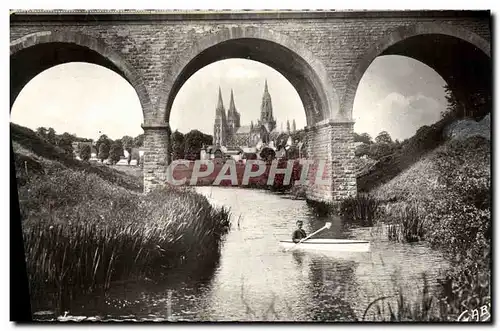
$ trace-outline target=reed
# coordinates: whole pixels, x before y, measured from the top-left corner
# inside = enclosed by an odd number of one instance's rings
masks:
[[[459,320],[474,322],[487,322],[491,320],[491,298],[490,275],[489,269],[484,269],[480,272],[469,273],[465,280],[463,271],[453,270],[449,272],[455,276],[448,276],[447,281],[438,283],[441,291],[434,291],[433,295],[425,273],[422,275],[423,282],[422,291],[416,301],[413,295],[408,295],[400,286],[397,294],[392,296],[382,296],[372,301],[366,308],[361,321],[410,322],[455,322]],[[460,279],[448,290],[451,278],[455,279],[457,275]]]
[[[424,240],[427,228],[424,219],[421,214],[418,204],[411,202],[404,202],[396,204],[386,209],[386,215],[389,220],[390,224],[388,224],[388,239],[393,241],[406,242],[416,242]]]
[[[350,197],[342,201],[339,207],[339,212],[342,217],[348,222],[363,226],[367,226],[370,227],[374,225],[376,217],[376,213],[379,206],[379,201],[368,194],[359,194],[355,197]]]
[[[65,170],[55,174],[38,177],[19,189],[21,215],[23,219],[23,234],[32,301],[36,308],[38,301],[50,298],[51,304],[62,310],[69,306],[73,297],[96,292],[106,292],[115,281],[140,280],[147,278],[158,281],[167,276],[172,268],[195,265],[199,268],[218,260],[223,237],[230,229],[230,211],[226,208],[213,208],[206,198],[190,190],[171,187],[165,187],[145,195],[111,184],[95,175],[71,170]]]

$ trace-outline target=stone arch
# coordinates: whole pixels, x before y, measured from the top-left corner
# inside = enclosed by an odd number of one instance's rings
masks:
[[[412,56],[411,52],[404,52],[401,48],[398,50],[390,50],[399,44],[401,44],[410,39],[422,36],[442,36],[449,40],[454,39],[466,43],[482,53],[489,61],[491,57],[491,47],[489,42],[471,31],[465,29],[455,25],[447,24],[423,23],[419,23],[414,25],[399,27],[381,39],[372,46],[358,59],[357,64],[351,71],[348,77],[346,90],[341,101],[341,114],[346,118],[352,119],[352,110],[356,93],[359,83],[365,72],[377,56],[390,54],[397,55],[403,55],[414,58],[431,67],[446,80],[446,74],[435,65],[425,62],[430,62]],[[487,62],[491,66],[490,61]]]
[[[41,31],[27,35],[15,40],[10,43],[11,80],[11,107],[23,87],[34,77],[45,70],[56,65],[71,62],[87,62],[103,66],[117,73],[130,83],[135,90],[139,98],[143,112],[144,121],[151,117],[152,111],[152,105],[141,76],[118,54],[114,51],[101,39],[78,33],[66,31]]]
[[[323,120],[332,118],[339,112],[339,99],[324,65],[304,46],[297,43],[289,37],[264,28],[252,26],[234,26],[221,28],[218,32],[199,39],[194,45],[177,57],[172,66],[167,69],[158,106],[161,113],[161,119],[168,122],[172,105],[176,95],[188,78],[204,66],[217,61],[230,58],[242,58],[254,60],[270,66],[282,74],[296,89],[303,103],[306,113],[307,124],[312,125]]]

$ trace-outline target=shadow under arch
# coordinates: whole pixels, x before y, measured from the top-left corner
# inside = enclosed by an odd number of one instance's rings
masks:
[[[185,53],[177,57],[166,73],[158,106],[160,111],[164,111],[162,118],[168,123],[173,102],[182,85],[197,71],[205,66],[217,61],[232,58],[250,59],[268,65],[282,74],[296,89],[302,101],[306,114],[308,127],[323,120],[332,118],[337,115],[339,108],[339,99],[323,64],[304,46],[298,44],[287,36],[259,27],[239,27],[223,28],[219,31],[207,37],[202,37]]]
[[[477,84],[474,88],[486,90],[491,95],[492,78],[491,51],[490,42],[469,30],[450,24],[437,24],[428,22],[404,27],[399,27],[381,39],[366,51],[362,57],[357,61],[358,65],[351,70],[347,83],[346,91],[341,102],[341,113],[343,117],[352,118],[352,110],[357,89],[360,81],[366,71],[375,58],[382,55],[398,55],[410,57],[427,65],[433,69],[449,84],[451,89],[459,95],[465,92],[471,92],[471,85]]]
[[[105,67],[115,72],[125,79],[135,90],[139,98],[142,108],[145,123],[153,114],[151,101],[140,75],[128,63],[101,40],[81,33],[52,31],[41,31],[27,35],[15,40],[10,43],[10,104],[11,108],[20,92],[29,81],[40,73],[56,65],[73,62],[87,62]]]

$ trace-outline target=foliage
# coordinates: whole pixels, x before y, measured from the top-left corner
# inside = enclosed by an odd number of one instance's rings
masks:
[[[383,131],[379,133],[375,139],[375,142],[380,144],[381,143],[390,144],[393,142],[391,137],[389,133],[387,131]]]
[[[98,157],[101,161],[102,162],[107,159],[108,159],[109,155],[109,146],[106,144],[103,143],[99,145],[99,148]]]
[[[19,189],[20,204],[30,287],[35,306],[41,301],[54,296],[59,300],[59,310],[67,309],[71,297],[93,292],[109,289],[114,281],[151,279],[160,280],[173,268],[190,264],[211,263],[218,258],[222,238],[229,230],[230,215],[227,209],[216,209],[202,196],[190,191],[174,188],[164,188],[145,196],[106,182],[94,175],[68,169],[54,174],[37,176],[25,186]]]
[[[104,134],[100,136],[95,145],[99,155],[99,158],[102,161],[108,158],[109,155],[108,153],[112,143],[112,140],[106,135]],[[101,154],[101,150],[103,150],[103,153],[108,155],[103,157],[100,156]],[[101,145],[105,145],[106,147],[101,148]]]
[[[424,240],[426,232],[430,226],[425,223],[424,217],[419,209],[418,203],[414,202],[404,202],[391,205],[387,208],[383,214],[387,222],[389,223],[388,228],[388,236],[389,240],[404,242],[416,242]]]
[[[373,142],[369,134],[367,133],[362,133],[361,135],[354,132],[353,134],[354,142],[361,142],[368,145],[372,144]]]
[[[46,137],[47,141],[53,145],[56,145],[57,143],[57,139],[55,130],[53,128],[49,128],[47,131],[47,133]]]
[[[267,147],[264,147],[261,151],[259,155],[261,159],[268,161],[275,159],[276,155],[275,151],[271,148]]]
[[[339,214],[344,217],[344,221],[355,224],[365,226],[373,226],[377,209],[378,209],[379,203],[376,199],[367,194],[359,194],[355,197],[350,197],[342,201],[339,207]]]
[[[189,160],[195,160],[200,158],[200,152],[203,145],[211,145],[213,141],[213,137],[211,135],[207,135],[197,130],[192,130],[184,136],[185,149],[184,152],[184,157]]]
[[[388,182],[422,158],[426,154],[439,146],[445,141],[443,133],[444,128],[448,125],[453,122],[453,118],[445,118],[432,125],[420,128],[415,135],[398,145],[393,144],[393,149],[392,153],[380,158],[378,163],[373,167],[371,171],[361,176],[357,177],[357,182],[358,190],[362,192],[368,192],[375,188]]]
[[[64,150],[67,155],[73,155],[73,148],[72,144],[74,140],[74,136],[71,135],[65,132],[60,136],[59,136],[57,140],[57,144],[60,148]]]
[[[176,131],[172,133],[171,137],[172,151],[172,160],[184,159],[185,147],[184,135],[177,130]]]
[[[111,146],[110,150],[109,155],[110,160],[115,164],[119,161],[120,161],[120,157],[123,156],[123,148],[120,143],[116,142],[114,142]]]
[[[87,144],[83,144],[80,148],[79,155],[82,160],[87,161],[91,158],[91,146]]]
[[[379,191],[401,191],[396,197],[403,202],[395,203],[396,207],[386,209],[384,217],[392,214],[392,220],[400,233],[390,230],[399,237],[405,237],[406,241],[425,240],[433,247],[444,252],[451,262],[452,267],[441,281],[443,296],[439,307],[443,314],[439,319],[444,320],[456,319],[463,311],[477,309],[490,300],[491,257],[490,253],[492,232],[491,227],[491,171],[490,167],[491,155],[489,140],[481,137],[473,137],[462,140],[450,140],[434,151],[424,160],[416,164],[418,171],[414,177],[404,176],[394,184],[388,183],[389,189]],[[395,210],[404,211],[398,215]],[[419,167],[422,162],[426,167]]]
[[[492,103],[491,92],[484,88],[476,88],[476,92],[468,92],[467,95],[457,95],[458,90],[453,90],[447,83],[444,87],[445,91],[445,97],[447,101],[447,106],[446,110],[441,112],[441,117],[445,118],[449,117],[454,118],[478,118],[482,117],[491,111]]]
[[[121,142],[123,146],[123,149],[127,151],[128,153],[127,160],[127,162],[129,165],[132,159],[132,150],[134,146],[134,142],[132,137],[126,135],[121,138]]]
[[[133,145],[136,147],[143,147],[144,141],[144,134],[139,134],[138,136],[133,139]]]

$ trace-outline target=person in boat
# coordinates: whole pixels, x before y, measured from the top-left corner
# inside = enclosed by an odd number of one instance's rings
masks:
[[[297,224],[297,228],[293,233],[292,237],[292,241],[295,243],[299,242],[299,241],[307,236],[305,231],[302,229],[303,223],[301,220],[299,220],[295,223]]]

